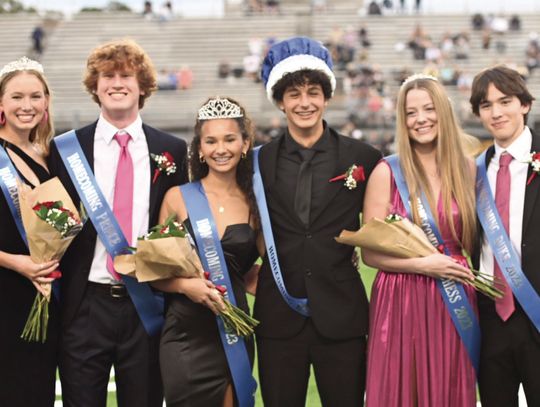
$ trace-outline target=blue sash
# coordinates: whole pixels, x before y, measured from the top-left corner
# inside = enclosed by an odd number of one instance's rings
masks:
[[[193,229],[199,254],[204,270],[208,271],[212,282],[217,285],[224,285],[226,289],[225,298],[234,305],[237,305],[217,230],[202,184],[198,181],[180,186],[180,187]],[[231,373],[238,401],[240,407],[254,407],[254,394],[257,388],[257,384],[251,373],[251,367],[243,338],[235,335],[226,333],[223,322],[220,317],[216,317],[221,339]]]
[[[127,253],[128,243],[113,213],[97,183],[93,173],[77,139],[75,131],[72,130],[59,136],[54,139],[61,157],[72,181],[99,236],[107,251],[113,259],[116,255]],[[130,296],[147,333],[152,336],[160,331],[164,321],[163,314],[163,295],[153,292],[147,283],[139,283],[133,278],[126,276],[122,276],[122,280],[125,284]]]
[[[486,151],[477,158],[477,167],[478,169],[476,181],[477,213],[484,232],[497,262],[503,274],[513,293],[532,322],[538,331],[540,331],[540,297],[526,277],[521,267],[521,262],[505,230],[496,207],[487,177],[486,158]]]
[[[26,234],[20,213],[20,206],[18,192],[17,179],[19,178],[17,172],[4,148],[0,145],[0,186],[7,202],[12,216],[23,241],[28,248],[28,244]]]
[[[253,188],[257,203],[263,232],[267,255],[274,280],[285,302],[295,311],[306,317],[310,317],[310,312],[307,298],[297,298],[290,295],[286,289],[280,267],[269,215],[261,173],[260,174],[259,157],[260,147],[253,149],[253,164],[254,168],[253,183]]]
[[[468,353],[473,366],[478,373],[480,344],[480,330],[479,323],[461,283],[447,279],[436,279],[439,290],[456,329]],[[417,203],[418,212],[422,222],[422,228],[433,245],[437,247],[444,242],[435,222],[428,202],[423,192]],[[408,188],[400,166],[398,155],[392,155],[385,158],[391,167],[400,196],[409,218],[412,220],[412,213],[410,205],[410,196]],[[449,251],[444,247],[445,254],[450,255]]]
[[[26,246],[28,248],[28,243],[26,234],[20,213],[20,205],[18,193],[17,179],[19,178],[17,172],[4,148],[0,145],[0,186],[7,202],[12,216],[22,239]],[[60,289],[58,280],[56,278],[52,284],[52,290],[55,297],[58,301],[60,298]]]

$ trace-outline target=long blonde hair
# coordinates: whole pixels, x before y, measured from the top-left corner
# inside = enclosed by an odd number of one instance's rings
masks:
[[[423,190],[433,214],[437,214],[437,200],[432,191],[425,170],[412,146],[406,122],[406,96],[411,89],[423,89],[431,96],[437,116],[436,160],[441,179],[441,189],[443,212],[453,236],[470,254],[474,245],[476,230],[475,197],[474,189],[475,181],[471,174],[469,161],[464,150],[464,140],[468,137],[461,128],[454,113],[451,103],[443,87],[438,81],[428,78],[418,78],[404,84],[399,91],[397,102],[397,123],[396,128],[397,148],[403,173],[408,186],[412,202],[417,202]],[[456,200],[462,223],[462,238],[458,238],[452,215],[452,199]],[[421,225],[416,205],[411,205],[414,223]]]
[[[16,76],[22,73],[26,73],[34,76],[42,83],[45,96],[48,100],[47,115],[47,119],[41,121],[30,131],[29,140],[30,142],[38,145],[45,155],[48,155],[50,142],[52,140],[54,133],[54,128],[52,114],[52,97],[49,85],[45,77],[41,72],[30,69],[28,70],[17,70],[3,75],[0,79],[0,99],[4,95],[7,83]]]

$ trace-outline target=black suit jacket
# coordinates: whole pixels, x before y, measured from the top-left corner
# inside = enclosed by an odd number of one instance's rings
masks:
[[[61,283],[62,323],[67,326],[77,312],[86,289],[89,273],[93,258],[97,235],[96,231],[91,221],[87,221],[83,229],[74,240],[61,261],[60,268],[63,273]],[[187,147],[185,141],[143,124],[143,129],[148,145],[149,153],[160,154],[167,151],[174,157],[177,168],[177,172],[168,176],[161,172],[155,183],[150,184],[149,227],[158,223],[159,211],[165,192],[172,186],[182,184],[188,181],[186,166]],[[51,150],[48,161],[51,174],[58,177],[70,195],[77,208],[80,203],[80,198],[70,178],[56,147],[55,143],[51,143]],[[90,125],[76,131],[77,138],[92,170],[94,161],[94,138],[97,121]],[[150,156],[151,180],[156,166]],[[111,176],[115,175],[115,168],[111,168]]]
[[[284,135],[262,147],[260,154],[260,165],[277,252],[284,280],[289,294],[296,296],[307,295],[313,321],[318,331],[326,337],[337,339],[357,337],[366,334],[368,329],[368,303],[364,286],[356,269],[351,262],[353,247],[339,244],[333,239],[344,229],[357,230],[360,226],[359,217],[362,207],[366,182],[359,183],[356,189],[348,190],[342,181],[327,184],[322,204],[312,213],[310,225],[306,228],[296,214],[290,200],[283,200],[275,183],[278,154]],[[266,256],[259,274],[255,306],[255,316],[260,322],[257,333],[263,337],[278,338],[291,337],[301,330],[305,322],[305,317],[290,308],[283,299],[275,283]],[[343,174],[352,164],[362,165],[367,178],[381,157],[381,153],[365,143],[339,135],[330,128],[331,134],[338,139],[338,157],[335,167],[335,175]]]
[[[524,273],[536,291],[540,296],[540,194],[540,176],[538,174],[530,184],[525,187],[525,197],[522,227],[521,258],[521,262]],[[480,310],[488,312],[494,315],[495,311],[495,302],[486,298],[480,294],[479,299]],[[540,135],[536,134],[531,129],[532,137],[532,144],[531,151],[540,152]],[[486,153],[486,167],[494,155],[495,150],[494,146],[490,146]],[[529,166],[527,179],[532,175],[532,166]],[[516,299],[516,307],[518,303]]]

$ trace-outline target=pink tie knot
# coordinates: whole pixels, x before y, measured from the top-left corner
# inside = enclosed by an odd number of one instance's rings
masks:
[[[500,157],[499,160],[499,166],[502,167],[508,167],[510,163],[513,159],[513,156],[507,152],[503,152]]]
[[[129,133],[123,132],[117,132],[114,137],[115,139],[119,144],[121,148],[126,148],[131,137]]]

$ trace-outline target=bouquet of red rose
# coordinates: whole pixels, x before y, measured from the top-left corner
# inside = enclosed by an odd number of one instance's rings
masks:
[[[83,225],[80,216],[66,190],[56,177],[32,189],[28,185],[20,184],[19,189],[21,216],[27,237],[31,260],[37,263],[47,262],[54,259],[60,260],[75,236],[79,233]],[[49,315],[48,310],[52,288],[50,283],[41,284],[45,294],[38,292],[36,296],[21,336],[24,340],[45,342],[47,335],[48,319]],[[55,278],[61,277],[60,271],[55,271],[46,277]]]
[[[139,238],[137,248],[130,248],[133,254],[115,256],[114,266],[118,273],[134,277],[140,282],[146,282],[177,277],[190,278],[210,278],[209,273],[204,271],[196,251],[193,246],[191,238],[182,225],[175,221],[171,215],[163,224],[157,225],[150,229],[149,233]],[[219,315],[223,321],[227,332],[242,336],[252,335],[258,322],[239,308],[231,304],[227,299],[223,298],[225,308]],[[217,285],[216,289],[221,295],[225,295],[225,287]]]
[[[399,258],[410,258],[425,257],[443,250],[434,247],[422,229],[415,224],[397,214],[391,214],[383,220],[376,218],[371,219],[359,230],[355,232],[343,230],[339,237],[335,238],[338,243],[364,248]],[[503,292],[497,287],[498,283],[494,277],[473,269],[469,262],[469,267],[475,275],[475,279],[467,283],[472,285],[476,290],[493,299],[503,297]],[[469,255],[464,257],[469,259]]]

